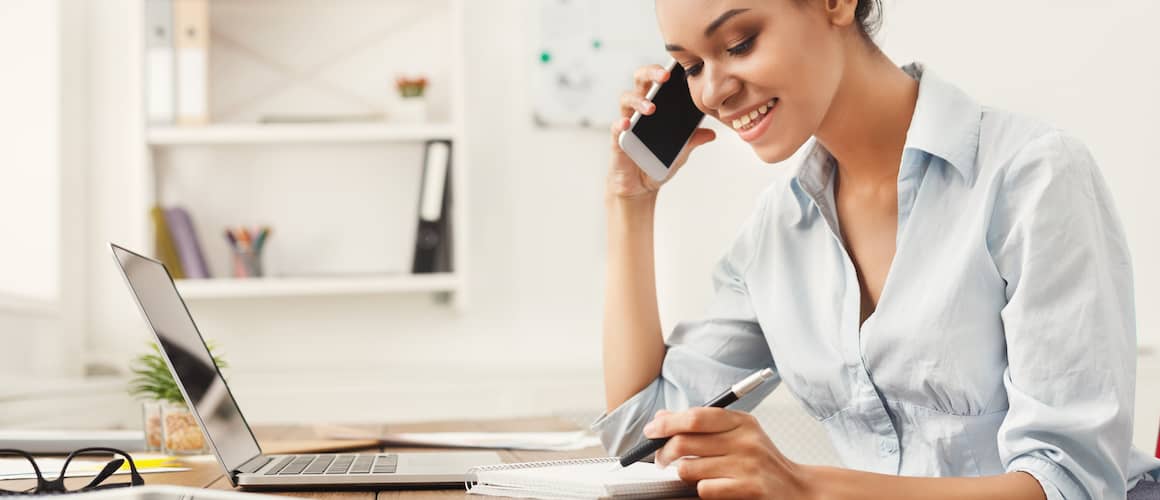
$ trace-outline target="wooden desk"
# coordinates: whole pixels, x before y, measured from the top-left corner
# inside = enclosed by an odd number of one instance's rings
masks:
[[[576,425],[558,418],[527,418],[495,421],[454,421],[404,424],[343,426],[365,430],[369,433],[400,432],[428,432],[461,431],[471,432],[564,431],[578,430]],[[464,488],[456,489],[429,490],[346,491],[340,492],[310,491],[301,492],[285,491],[271,491],[272,494],[309,498],[365,500],[380,500],[401,498],[432,499],[465,498]],[[217,461],[188,464],[191,470],[183,472],[144,474],[146,484],[167,484],[216,489],[232,489]],[[275,454],[283,443],[318,439],[311,426],[284,426],[256,426],[253,431],[266,452]],[[507,463],[568,458],[604,456],[604,451],[598,447],[578,451],[560,452],[505,450],[498,451],[502,459]],[[31,480],[23,481],[0,481],[0,488],[15,490],[32,487],[35,483]],[[394,448],[369,448],[363,451],[420,452],[440,451],[430,448],[416,449]],[[70,486],[80,487],[88,482],[90,478],[74,478],[67,480]]]

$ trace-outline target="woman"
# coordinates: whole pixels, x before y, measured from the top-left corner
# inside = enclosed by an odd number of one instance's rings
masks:
[[[875,4],[868,0],[657,0],[657,15],[670,54],[685,68],[692,96],[699,109],[737,130],[764,162],[780,162],[812,139],[803,164],[774,182],[714,272],[715,298],[706,319],[678,324],[665,346],[658,319],[652,250],[653,211],[660,185],[643,174],[615,143],[633,111],[654,112],[643,96],[648,86],[669,76],[658,66],[638,69],[635,89],[622,97],[622,119],[612,127],[614,153],[607,185],[609,248],[604,339],[607,414],[595,423],[610,451],[618,454],[645,437],[673,436],[655,458],[662,466],[683,457],[677,471],[705,497],[826,498],[1125,498],[1160,498],[1155,488],[1160,462],[1131,448],[1135,374],[1135,333],[1131,265],[1123,231],[1095,162],[1080,142],[1038,121],[983,107],[918,63],[898,69],[871,41]],[[824,424],[847,469],[797,465],[782,456],[752,417],[737,411],[695,407],[745,375],[769,366],[810,413]],[[769,384],[733,407],[750,410],[778,384]],[[689,151],[715,138],[713,131],[700,128],[690,141]]]

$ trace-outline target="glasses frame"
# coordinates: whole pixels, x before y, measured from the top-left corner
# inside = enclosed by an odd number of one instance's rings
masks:
[[[145,482],[139,473],[133,460],[128,453],[117,449],[105,447],[89,447],[76,450],[67,455],[58,476],[51,480],[45,478],[35,458],[27,452],[19,449],[0,449],[0,454],[12,454],[22,456],[30,462],[37,477],[37,484],[35,488],[21,492],[0,489],[0,496],[15,495],[30,495],[68,493],[125,487],[143,486]],[[105,453],[114,455],[114,459],[107,463],[86,486],[76,489],[69,489],[65,486],[65,482],[67,469],[73,459],[85,455],[96,453]],[[130,483],[100,484],[111,476],[127,461],[130,468]]]

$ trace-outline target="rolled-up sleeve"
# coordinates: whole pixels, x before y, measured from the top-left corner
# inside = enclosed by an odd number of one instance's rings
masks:
[[[1007,303],[1001,313],[1006,339],[1008,366],[1003,378],[1010,408],[998,434],[998,448],[1006,471],[1026,471],[1039,481],[1049,499],[1124,498],[1131,443],[1136,359],[1135,321],[1131,261],[1124,234],[1106,186],[1091,155],[1080,142],[1055,132],[1031,142],[1013,161],[1004,178],[987,238],[990,251],[1006,284]]]
[[[714,298],[704,319],[680,322],[666,341],[666,352],[660,377],[618,407],[594,421],[591,428],[597,432],[610,455],[620,455],[643,438],[642,429],[659,409],[681,410],[704,403],[744,377],[762,368],[775,368],[768,344],[757,321],[745,281],[745,273],[756,252],[760,251],[761,229],[768,190],[755,212],[716,267],[713,274]],[[749,412],[777,386],[780,378],[776,377],[729,407]]]

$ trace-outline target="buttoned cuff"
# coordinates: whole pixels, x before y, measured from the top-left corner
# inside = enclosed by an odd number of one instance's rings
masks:
[[[658,402],[661,398],[663,380],[659,377],[651,383],[612,411],[604,413],[590,424],[590,429],[598,435],[606,451],[612,456],[618,456],[635,444],[643,438],[643,428],[651,419],[656,410],[663,406],[663,401]]]

